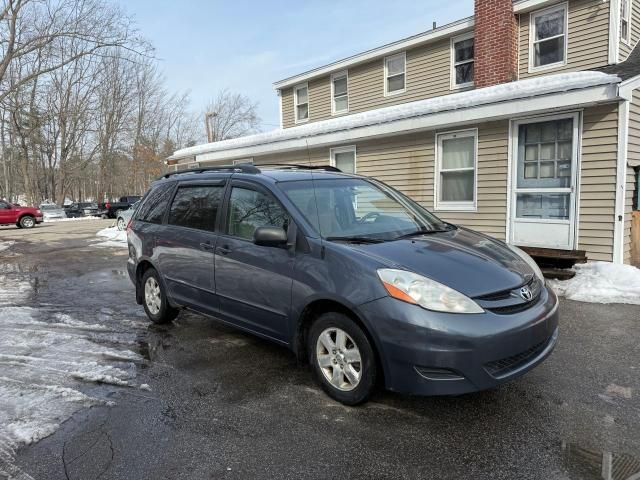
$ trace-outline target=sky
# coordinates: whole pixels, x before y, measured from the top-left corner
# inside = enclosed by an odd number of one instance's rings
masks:
[[[240,0],[113,0],[120,3],[123,9],[134,17],[142,35],[153,43],[169,89],[180,92],[190,91],[193,110],[203,111],[207,103],[223,88],[244,94],[258,103],[258,113],[261,119],[260,130],[270,130],[279,127],[278,97],[272,86],[273,82],[378,46],[431,29],[434,20],[439,26],[473,14],[473,0],[344,0],[340,2],[332,0],[287,1],[283,0],[254,1]]]

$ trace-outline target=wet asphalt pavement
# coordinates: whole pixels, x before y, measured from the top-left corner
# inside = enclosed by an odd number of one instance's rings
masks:
[[[134,388],[110,388],[108,394],[115,406],[97,406],[79,411],[50,436],[18,451],[16,464],[35,479],[118,479],[321,478],[572,479],[627,478],[640,468],[640,306],[589,304],[561,301],[561,338],[555,351],[545,363],[522,378],[495,390],[456,397],[422,398],[379,392],[366,405],[352,409],[328,399],[313,382],[309,371],[285,349],[230,329],[212,320],[183,312],[171,326],[138,328],[138,351],[147,359],[137,367],[136,384],[149,384],[150,391]],[[16,240],[10,252],[0,253],[3,274],[29,278],[35,287],[29,303],[89,318],[103,310],[136,326],[143,318],[142,308],[135,304],[133,288],[125,272],[126,249],[88,247],[105,220],[44,225],[29,232],[0,227],[0,240]],[[610,467],[611,477],[602,475]]]

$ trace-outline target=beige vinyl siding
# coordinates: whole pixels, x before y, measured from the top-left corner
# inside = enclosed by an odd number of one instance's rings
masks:
[[[281,91],[280,95],[282,118],[282,126],[286,128],[286,127],[293,126],[295,122],[294,111],[294,99],[293,88],[289,88]]]
[[[613,261],[613,250],[617,156],[617,139],[618,131],[617,104],[593,107],[584,111],[583,120],[579,216],[579,248],[586,250],[589,260]]]
[[[619,46],[619,61],[622,62],[627,58],[640,39],[640,0],[632,0],[632,9],[630,21],[630,45],[626,45],[624,42],[620,41]]]
[[[546,75],[559,72],[586,70],[607,65],[608,60],[609,7],[609,3],[601,0],[570,0],[568,10],[568,43],[567,64],[560,67],[529,73],[529,38],[530,28],[529,23],[530,13],[521,14],[519,21],[519,77],[523,79],[531,76]]]
[[[450,89],[450,40],[447,39],[411,49],[406,52],[406,91],[400,94],[384,97],[384,57],[348,69],[349,114],[453,93]],[[331,118],[331,94],[330,75],[309,81],[310,122]],[[286,89],[281,92],[283,103],[283,124],[285,128],[294,126],[293,103],[292,89]]]
[[[627,160],[630,165],[640,165],[640,92],[634,89],[632,99],[629,110],[629,122],[628,143]],[[625,197],[624,254],[624,263],[631,263],[631,232],[633,200],[636,193],[636,189],[640,187],[636,183],[635,173],[632,167],[628,167],[627,170]],[[634,12],[636,7],[636,2],[634,2]]]
[[[632,165],[640,165],[640,93],[638,90],[634,90],[632,100],[630,104],[629,113],[628,149],[627,160]]]
[[[625,264],[630,264],[631,262],[632,220],[633,203],[636,193],[636,179],[634,169],[630,167],[627,167],[625,199],[624,230],[623,260]]]

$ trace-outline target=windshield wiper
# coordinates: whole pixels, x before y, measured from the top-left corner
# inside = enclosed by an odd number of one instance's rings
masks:
[[[325,237],[325,240],[330,241],[342,241],[354,243],[381,243],[385,241],[383,240],[369,237],[357,236],[331,236],[329,237]]]
[[[397,240],[409,238],[416,236],[419,236],[427,234],[441,233],[449,231],[455,229],[456,227],[450,224],[445,224],[447,228],[441,229],[430,229],[422,228],[406,234],[400,235],[392,240]]]

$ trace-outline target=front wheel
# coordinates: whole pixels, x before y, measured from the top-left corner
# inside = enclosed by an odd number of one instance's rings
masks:
[[[350,318],[342,313],[330,312],[322,315],[312,324],[308,340],[308,350],[310,354],[310,362],[317,380],[325,392],[334,399],[346,405],[355,405],[365,402],[375,389],[377,370],[375,355],[369,340],[363,330]]]
[[[155,269],[149,268],[144,274],[142,278],[141,286],[143,290],[142,294],[144,310],[151,321],[157,324],[162,324],[171,322],[178,315],[179,311],[169,305],[166,294],[158,273]]]
[[[125,229],[125,223],[123,218],[121,217],[120,216],[117,220],[117,228],[120,232],[121,231]]]
[[[32,228],[34,227],[36,223],[34,217],[27,215],[26,215],[20,219],[19,224],[21,228]]]

